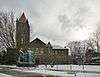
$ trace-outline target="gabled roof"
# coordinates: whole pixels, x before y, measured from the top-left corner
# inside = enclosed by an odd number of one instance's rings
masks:
[[[31,43],[30,41],[30,45],[35,44],[39,43],[37,44],[47,45],[45,43],[38,38],[34,39]]]
[[[19,21],[24,23],[24,21],[25,23],[27,19],[26,18],[24,12],[23,13],[19,19]]]

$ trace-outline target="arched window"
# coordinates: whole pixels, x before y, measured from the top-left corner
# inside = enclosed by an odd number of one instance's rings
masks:
[[[40,53],[44,53],[44,49],[42,48],[41,47]]]
[[[36,53],[39,53],[39,48],[36,48]]]

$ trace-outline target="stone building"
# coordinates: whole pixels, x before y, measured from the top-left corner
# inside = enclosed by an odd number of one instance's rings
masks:
[[[16,20],[16,47],[17,49],[24,48],[26,49],[28,47],[30,40],[30,29],[28,21],[26,18],[24,12],[20,18]]]
[[[31,49],[29,50],[33,51],[35,57],[34,57],[36,65],[37,64],[64,64],[68,63],[68,49],[66,48],[53,48],[53,47],[49,41],[48,44],[45,43],[38,38],[37,38],[30,42],[30,29],[28,21],[26,18],[24,12],[20,18],[16,20],[16,48],[20,50],[21,49]]]
[[[47,48],[45,43],[40,40],[40,39],[37,38],[35,39],[31,42],[30,43],[29,48],[34,51],[36,52],[34,53],[46,53],[47,52]]]
[[[46,44],[38,38],[34,39],[30,44],[30,47],[29,48],[34,51],[35,56],[36,64],[65,64],[69,63],[69,61],[68,58],[69,60],[68,53],[68,49],[66,48],[54,48],[49,41],[47,44]]]
[[[39,39],[38,38],[34,39],[31,43],[30,41],[30,45],[29,48],[34,52],[36,64],[46,64],[46,63],[48,60],[47,54],[48,52],[46,44],[42,41]]]

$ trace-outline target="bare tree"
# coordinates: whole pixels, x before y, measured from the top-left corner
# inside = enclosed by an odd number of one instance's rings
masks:
[[[14,13],[12,12],[0,12],[0,44],[6,48],[10,48],[8,47],[12,48],[16,47],[15,46],[14,34],[15,30],[14,19]]]
[[[100,36],[100,32],[96,31],[96,33],[94,33],[93,40],[95,44],[97,52],[98,50],[99,52],[99,48]]]
[[[95,31],[97,32],[93,33],[93,35],[87,42],[87,44],[90,48],[91,46],[91,49],[95,51],[99,51],[100,50],[99,46],[100,48],[100,31]]]
[[[67,44],[67,45],[70,49],[73,63],[77,64],[81,65],[79,64],[83,65],[84,68],[85,56],[85,54],[87,46],[86,41],[88,40],[83,40],[85,41],[72,41]]]
[[[95,49],[93,38],[89,38],[91,39],[87,40],[86,44],[87,42],[87,49],[88,47],[91,48],[92,50],[96,50]]]

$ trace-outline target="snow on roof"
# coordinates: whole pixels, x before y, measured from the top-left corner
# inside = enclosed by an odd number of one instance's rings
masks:
[[[58,45],[53,45],[53,49],[66,49]]]
[[[67,47],[62,47],[58,45],[54,45],[52,49],[56,50],[54,49],[58,50],[56,49],[61,50],[68,49],[69,51],[69,48]]]

